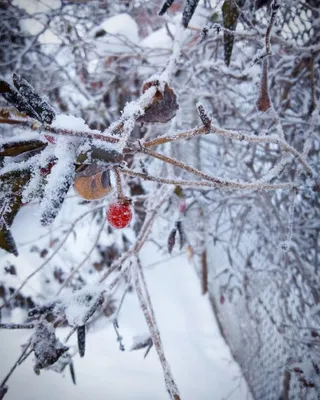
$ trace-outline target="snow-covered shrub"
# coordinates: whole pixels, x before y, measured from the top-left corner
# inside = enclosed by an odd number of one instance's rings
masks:
[[[311,397],[319,388],[319,360],[315,352],[319,319],[318,258],[319,236],[319,54],[320,55],[317,0],[274,1],[227,0],[212,4],[196,0],[155,2],[68,3],[57,0],[49,4],[39,2],[40,9],[30,9],[11,3],[0,6],[3,23],[0,51],[2,55],[0,90],[3,100],[0,111],[1,140],[0,145],[0,247],[9,253],[0,283],[1,328],[26,328],[33,332],[14,368],[1,384],[0,399],[5,394],[7,381],[16,366],[31,354],[35,354],[35,372],[47,367],[61,373],[68,365],[74,383],[76,379],[71,357],[77,352],[85,356],[86,332],[101,320],[112,321],[123,351],[117,318],[127,292],[135,290],[151,334],[137,339],[132,350],[156,348],[162,366],[167,390],[172,400],[181,398],[164,352],[139,253],[148,240],[156,243],[162,251],[171,253],[185,251],[195,263],[201,280],[203,293],[208,291],[224,335],[242,369],[254,396],[260,399],[305,395]],[[39,281],[39,296],[27,291],[27,283],[37,277]],[[64,344],[55,335],[58,327],[71,328]],[[18,308],[26,310],[21,321],[14,320],[12,311]],[[77,332],[78,349],[70,349],[66,343]],[[226,255],[223,267],[214,261]],[[259,368],[260,359],[269,364]]]

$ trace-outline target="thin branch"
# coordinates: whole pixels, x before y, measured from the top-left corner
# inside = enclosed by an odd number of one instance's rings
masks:
[[[30,338],[28,343],[24,348],[18,359],[12,367],[9,372],[6,376],[1,383],[0,387],[3,388],[10,377],[16,368],[20,365],[20,361],[23,359],[24,359],[31,354],[32,350],[27,353],[28,350],[31,344],[31,340]]]
[[[77,223],[88,214],[92,212],[94,210],[90,210],[78,217],[72,224],[61,243],[51,255],[48,259],[45,260],[42,264],[26,277],[16,291],[0,306],[0,310],[8,305],[18,294],[22,289],[28,282],[29,280],[45,267],[53,258],[59,251],[65,243],[68,238],[73,231],[74,228]],[[104,206],[102,206],[98,208],[102,208]]]
[[[153,157],[161,160],[165,162],[178,167],[190,173],[198,176],[208,181],[212,182],[217,187],[224,187],[232,189],[269,189],[267,190],[273,189],[286,188],[294,186],[293,184],[289,183],[275,185],[262,183],[263,177],[260,181],[251,183],[242,183],[234,181],[226,180],[210,176],[202,172],[195,168],[185,164],[175,159],[150,150],[145,149],[144,152],[149,155]]]
[[[176,400],[181,400],[178,388],[175,382],[168,362],[165,355],[159,331],[157,326],[153,309],[141,265],[139,267],[139,262],[137,261],[131,266],[131,272],[133,276],[133,280],[137,294],[139,302],[152,337],[153,343],[157,352],[162,366],[165,379],[166,387],[171,399]],[[145,293],[144,295],[143,290]]]
[[[0,124],[16,125],[30,129],[34,131],[44,131],[53,134],[65,136],[78,137],[88,139],[92,139],[99,140],[104,142],[113,143],[118,143],[120,139],[116,137],[108,136],[104,135],[100,133],[95,133],[84,131],[75,131],[70,129],[66,129],[58,128],[48,125],[41,125],[33,120],[28,120],[24,119],[19,120],[10,118],[0,118]]]
[[[32,329],[36,326],[33,324],[23,324],[5,323],[0,323],[0,329],[8,329],[12,330],[19,329]]]
[[[157,183],[161,183],[169,185],[182,186],[187,187],[191,189],[195,189],[202,190],[205,188],[210,188],[214,189],[218,187],[224,187],[229,186],[228,189],[259,190],[270,190],[287,189],[291,189],[295,187],[294,183],[290,183],[268,184],[259,182],[255,183],[243,183],[227,181],[222,181],[222,184],[216,183],[212,183],[204,181],[180,180],[169,179],[160,177],[156,177],[152,176],[126,169],[121,169],[120,172],[127,175],[139,178]]]
[[[118,168],[114,168],[114,172],[116,180],[116,184],[117,190],[118,199],[123,199],[125,197],[124,194],[122,186],[121,177],[120,173]]]
[[[225,137],[234,140],[249,142],[249,143],[266,144],[268,143],[277,145],[285,151],[296,157],[306,170],[308,174],[313,175],[314,173],[313,169],[304,159],[303,155],[285,141],[280,139],[276,136],[253,136],[244,134],[237,131],[229,130],[221,128],[211,125],[211,127],[205,127],[197,128],[182,132],[172,135],[161,136],[155,139],[143,143],[143,147],[147,148],[163,144],[182,140],[189,139],[193,137],[205,134],[205,135],[213,133],[217,135]]]
[[[57,293],[57,295],[59,295],[63,289],[77,272],[84,266],[93,252],[96,248],[101,236],[104,227],[106,223],[106,220],[104,219],[102,224],[101,225],[96,238],[91,248],[82,261],[77,267],[73,269],[69,275],[61,285]]]

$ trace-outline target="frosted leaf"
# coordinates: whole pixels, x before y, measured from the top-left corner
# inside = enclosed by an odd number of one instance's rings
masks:
[[[271,107],[271,102],[269,93],[268,80],[268,60],[266,59],[263,61],[261,75],[259,92],[259,96],[256,103],[257,108],[260,112],[264,112],[268,111]]]
[[[209,118],[207,110],[205,108],[201,102],[197,103],[197,107],[199,115],[200,118],[202,122],[205,127],[210,127],[211,125],[211,119]]]
[[[25,80],[14,73],[13,76],[13,81],[15,86],[18,90],[21,95],[26,99],[28,103],[39,116],[40,117],[40,121],[47,124],[51,124],[52,121],[55,116],[55,113],[49,104],[43,100],[29,83]]]
[[[15,255],[16,256],[18,256],[18,251],[13,237],[9,229],[4,223],[0,221],[0,247],[5,250]]]
[[[178,231],[179,235],[179,248],[181,251],[186,242],[186,236],[183,228],[182,221],[180,220],[176,222],[176,227]]]
[[[151,104],[147,106],[143,114],[137,120],[141,122],[153,123],[158,122],[163,123],[167,122],[173,118],[176,114],[177,109],[179,108],[176,95],[172,88],[165,82],[163,90],[157,89],[160,85],[159,81],[155,80],[156,81],[149,81],[144,84],[142,89],[143,93],[148,89],[153,86],[157,88],[155,95],[153,96]]]
[[[86,330],[85,325],[82,325],[77,328],[77,338],[79,353],[80,357],[82,357],[85,355],[86,337]]]
[[[186,2],[185,6],[183,10],[182,20],[182,24],[186,29],[194,13],[199,2],[199,0],[186,0]]]
[[[23,154],[24,157],[35,154],[37,152],[39,152],[46,147],[46,143],[41,140],[25,140],[21,139],[16,140],[2,141],[2,144],[0,141],[0,156],[9,157],[14,157]]]
[[[172,4],[173,4],[174,0],[164,0],[164,1],[158,13],[161,16],[169,9]]]
[[[41,222],[46,225],[49,224],[53,221],[60,209],[62,204],[73,181],[75,173],[74,161],[75,159],[75,154],[72,143],[67,139],[69,138],[58,138],[57,144],[55,147],[55,155],[57,159],[56,164],[52,167],[51,172],[47,179],[47,183],[44,190],[44,196],[40,204]]]
[[[32,346],[36,359],[35,370],[43,369],[55,363],[69,348],[63,345],[56,337],[54,329],[52,325],[44,322],[40,322],[37,327],[33,335],[32,340]]]
[[[167,244],[169,254],[171,254],[172,251],[175,245],[175,241],[176,233],[177,230],[175,228],[173,229],[172,229],[168,237]]]
[[[32,118],[34,118],[40,121],[42,120],[35,110],[31,107],[26,99],[13,87],[7,83],[7,82],[0,79],[0,93],[4,99],[12,105],[19,111],[23,113]]]

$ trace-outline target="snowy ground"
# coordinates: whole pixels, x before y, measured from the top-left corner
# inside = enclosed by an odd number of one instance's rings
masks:
[[[207,298],[201,295],[199,282],[195,272],[184,256],[179,256],[147,268],[146,275],[166,353],[183,399],[212,400],[232,399],[237,400],[247,399],[247,388],[237,365],[232,359],[228,348],[221,337],[211,308]],[[87,335],[86,356],[82,359],[75,357],[75,366],[77,385],[72,384],[69,372],[63,377],[51,371],[43,371],[39,377],[35,375],[32,368],[32,357],[16,370],[9,382],[10,388],[5,400],[76,399],[87,399],[91,397],[97,400],[104,399],[121,400],[150,399],[157,400],[168,399],[163,380],[162,371],[155,350],[151,350],[147,358],[143,358],[144,351],[129,351],[134,336],[148,333],[147,329],[134,292],[127,295],[119,319],[120,333],[123,337],[126,351],[120,352],[113,328],[110,323]],[[20,344],[25,342],[29,332],[14,331],[8,332],[0,331],[0,378],[2,379],[19,355]],[[151,245],[142,252],[142,260],[145,267],[157,261],[160,257]],[[29,291],[38,284],[35,279],[29,286]],[[0,264],[2,270],[4,257],[1,257]],[[66,332],[62,332],[62,337],[66,337]]]

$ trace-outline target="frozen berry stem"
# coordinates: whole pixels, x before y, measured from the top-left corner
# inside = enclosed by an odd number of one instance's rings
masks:
[[[124,194],[122,186],[121,177],[120,173],[118,168],[114,168],[115,177],[116,181],[117,193],[119,201],[124,199]]]

